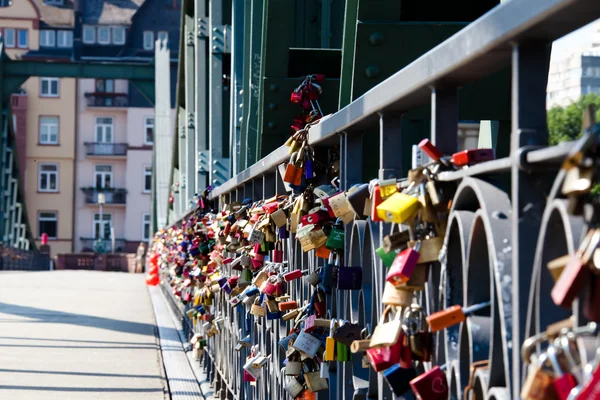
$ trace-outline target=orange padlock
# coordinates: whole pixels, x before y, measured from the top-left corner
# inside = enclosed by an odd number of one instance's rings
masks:
[[[436,332],[465,321],[467,316],[490,306],[491,302],[490,301],[464,308],[458,305],[452,306],[446,309],[432,314],[426,317],[431,332]]]
[[[290,301],[286,302],[282,302],[278,304],[279,308],[280,311],[284,311],[293,310],[298,308],[298,304],[297,301]]]

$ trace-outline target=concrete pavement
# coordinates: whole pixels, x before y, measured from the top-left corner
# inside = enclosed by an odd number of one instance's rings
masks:
[[[89,271],[54,271],[50,272],[0,272],[0,399],[21,400],[75,400],[84,399],[121,400],[163,400],[169,398],[159,349],[152,303],[142,275]]]

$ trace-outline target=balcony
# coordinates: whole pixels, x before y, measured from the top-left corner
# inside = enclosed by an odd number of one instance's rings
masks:
[[[80,239],[82,243],[83,248],[82,252],[111,253],[111,239],[103,239],[85,238],[81,237]],[[124,239],[119,239],[115,238],[115,245],[114,252],[124,252],[126,240]]]
[[[128,95],[125,93],[114,93],[96,92],[91,93],[85,93],[86,98],[88,107],[128,107]]]
[[[127,156],[128,143],[99,143],[95,142],[93,143],[87,142],[83,144],[86,146],[86,154],[89,156]]]
[[[98,194],[103,193],[105,197],[105,204],[109,205],[112,204],[126,204],[126,199],[127,189],[108,188],[110,189],[102,188],[86,187],[81,189],[85,195],[85,204],[97,204],[98,200]]]

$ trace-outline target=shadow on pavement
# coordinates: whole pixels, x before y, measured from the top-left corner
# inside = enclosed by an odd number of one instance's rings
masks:
[[[38,374],[44,374],[78,376],[103,377],[133,378],[146,379],[163,379],[163,377],[156,375],[146,375],[124,374],[99,373],[93,372],[78,372],[56,371],[30,370],[3,369],[0,369],[0,373],[5,372],[13,374],[25,373]]]
[[[59,323],[90,327],[122,332],[143,335],[156,336],[154,324],[141,323],[87,315],[57,311],[0,302],[0,313],[35,319],[37,321],[14,321],[0,320],[0,322],[20,323],[25,322],[48,323]],[[176,330],[172,328],[166,328],[173,331],[177,334]]]

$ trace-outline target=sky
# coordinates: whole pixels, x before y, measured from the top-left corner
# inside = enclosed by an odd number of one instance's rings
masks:
[[[554,42],[552,52],[552,58],[559,57],[560,59],[562,55],[576,49],[590,47],[592,39],[595,33],[594,24],[600,23],[598,19],[597,21],[587,25]]]

